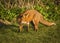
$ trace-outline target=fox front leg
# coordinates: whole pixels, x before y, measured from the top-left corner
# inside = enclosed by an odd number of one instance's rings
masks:
[[[24,25],[20,25],[19,27],[19,31],[22,32],[23,28],[22,30],[23,26]]]
[[[27,31],[29,31],[29,22],[27,23],[28,27]]]

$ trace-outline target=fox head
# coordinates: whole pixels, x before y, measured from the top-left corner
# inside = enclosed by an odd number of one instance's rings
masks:
[[[26,19],[27,15],[27,14],[22,15],[22,14],[18,16],[17,19],[18,23],[21,24],[29,24]]]
[[[16,19],[18,23],[19,24],[20,24],[23,16],[22,14],[19,14]]]
[[[26,17],[28,16],[23,15],[23,17],[21,19],[21,23],[24,24],[29,24],[29,21],[28,23]]]

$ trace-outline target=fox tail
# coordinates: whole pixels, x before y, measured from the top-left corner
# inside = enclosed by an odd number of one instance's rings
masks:
[[[56,25],[56,23],[52,22],[50,22],[44,19],[45,18],[40,18],[40,23],[41,23],[48,26]]]

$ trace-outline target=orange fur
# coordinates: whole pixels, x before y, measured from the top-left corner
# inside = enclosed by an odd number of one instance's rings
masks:
[[[20,25],[20,31],[22,31],[22,27],[24,26],[21,25],[26,24],[28,25],[28,31],[29,29],[29,23],[32,21],[34,25],[36,31],[38,28],[38,26],[39,22],[45,25],[49,26],[56,25],[55,23],[46,21],[43,16],[42,14],[35,10],[28,10],[26,11],[22,14],[17,17],[18,22]]]

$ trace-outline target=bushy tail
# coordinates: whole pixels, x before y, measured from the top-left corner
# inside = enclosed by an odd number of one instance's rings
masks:
[[[41,23],[48,26],[56,25],[56,23],[52,22],[50,22],[44,19],[45,18],[40,18],[40,23]]]

